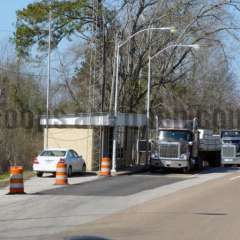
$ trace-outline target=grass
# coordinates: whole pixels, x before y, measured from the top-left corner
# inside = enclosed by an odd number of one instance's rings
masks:
[[[0,180],[4,180],[8,179],[10,175],[9,172],[5,172],[5,173],[0,174]]]
[[[10,172],[9,174],[9,172],[5,172],[1,174],[0,175],[0,188],[2,187],[6,187],[9,183]],[[36,175],[35,174],[33,171],[27,170],[25,172],[24,170],[23,178],[24,176],[24,180],[26,180]]]

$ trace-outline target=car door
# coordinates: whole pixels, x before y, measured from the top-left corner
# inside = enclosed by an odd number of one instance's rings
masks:
[[[73,166],[74,161],[73,156],[71,151],[69,150],[67,153],[66,162],[68,167],[71,166],[72,167],[72,171],[74,171],[74,164]]]
[[[73,150],[69,150],[69,157],[73,172],[77,172],[79,167],[78,166],[77,161],[78,161],[75,155]]]
[[[83,163],[82,160],[82,158],[73,150],[72,149],[72,154],[73,154],[75,158],[73,159],[75,159],[74,162],[75,160],[76,171],[81,172]]]

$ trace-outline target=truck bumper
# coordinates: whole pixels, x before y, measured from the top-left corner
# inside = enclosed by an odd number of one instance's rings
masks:
[[[221,158],[221,161],[222,165],[231,165],[236,164],[240,165],[240,157],[235,157],[231,158]]]
[[[188,166],[188,161],[184,160],[180,160],[164,159],[151,159],[151,161],[150,162],[152,167],[159,168],[184,168]]]

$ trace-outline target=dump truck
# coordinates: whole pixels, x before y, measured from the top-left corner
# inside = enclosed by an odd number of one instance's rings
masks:
[[[190,121],[170,120],[163,120],[157,125],[154,136],[151,140],[151,145],[150,166],[152,171],[159,168],[167,168],[182,169],[185,173],[195,169],[201,170],[204,165],[215,166],[220,166],[221,162],[220,154],[221,148],[220,135],[214,135],[212,130],[208,129],[199,129],[197,117]]]
[[[240,130],[222,130],[221,133],[221,162],[223,166],[240,165]]]

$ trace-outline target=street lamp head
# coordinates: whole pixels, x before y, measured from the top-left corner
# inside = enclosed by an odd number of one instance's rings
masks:
[[[176,33],[177,31],[175,27],[170,27],[170,32],[172,33]]]
[[[200,49],[200,45],[198,44],[192,44],[194,45],[190,45],[193,49],[198,50]]]

